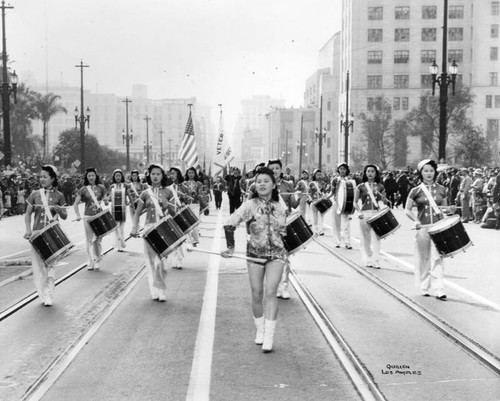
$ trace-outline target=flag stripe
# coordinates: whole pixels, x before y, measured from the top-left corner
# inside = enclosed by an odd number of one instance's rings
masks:
[[[194,133],[191,111],[190,111],[179,153],[179,158],[186,163],[188,168],[192,167],[196,167],[199,165],[199,161]]]

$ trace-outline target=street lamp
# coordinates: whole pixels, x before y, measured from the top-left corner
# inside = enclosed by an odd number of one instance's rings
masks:
[[[126,99],[121,102],[126,104],[126,132],[122,132],[122,140],[125,142],[126,146],[126,161],[127,171],[130,171],[130,143],[132,143],[133,139],[132,134],[129,134],[129,123],[128,106],[132,101],[128,99],[128,96]]]
[[[439,135],[439,143],[438,158],[440,163],[445,163],[446,159],[446,152],[447,130],[446,121],[447,113],[448,87],[451,82],[452,94],[455,95],[455,91],[456,77],[458,73],[458,66],[455,60],[453,60],[451,65],[447,70],[447,56],[448,16],[448,0],[444,0],[443,34],[442,53],[443,60],[441,76],[437,77],[439,69],[435,59],[429,69],[432,79],[432,95],[435,95],[435,88],[436,82],[440,87],[440,96],[439,100],[440,104]]]
[[[344,144],[344,163],[348,164],[349,140],[349,128],[351,128],[351,133],[353,132],[354,118],[354,113],[349,114],[349,72],[347,72],[346,81],[346,110],[345,121],[343,113],[341,114],[340,127],[340,133],[342,133],[342,129],[344,129],[344,137],[345,135]],[[350,115],[351,119],[349,120]]]
[[[146,142],[144,142],[144,148],[146,152],[146,164],[149,165],[150,153],[150,152],[152,149],[152,143],[149,139],[149,121],[152,119],[146,115],[144,119],[146,122]],[[146,146],[146,143],[149,143],[149,146]]]
[[[319,128],[315,128],[315,134],[316,142],[319,142],[319,159],[318,168],[321,169],[322,167],[322,144],[327,141],[326,140],[326,127],[323,127],[322,132],[322,134],[320,134],[320,130],[317,129]],[[320,128],[321,126],[321,119],[320,121]]]
[[[149,162],[150,152],[152,152],[152,145],[153,147],[152,141],[149,141],[149,143],[149,147],[147,144],[148,142],[144,141],[143,142],[143,147],[146,154],[146,165],[149,165]]]
[[[2,55],[2,79],[1,92],[3,116],[4,138],[5,166],[6,167],[11,164],[12,151],[11,147],[10,124],[10,94],[14,93],[14,103],[16,103],[18,77],[15,72],[15,70],[11,78],[11,86],[9,83],[7,64],[6,33],[5,35],[5,10],[14,8],[11,6],[5,6],[5,1],[2,0],[1,8],[2,10],[2,42],[3,46]]]
[[[88,106],[84,115],[83,108],[83,99],[82,104],[81,114],[77,106],[74,111],[75,125],[76,130],[78,122],[80,125],[81,152],[81,169],[82,175],[85,171],[85,148],[84,144],[85,134],[85,123],[87,123],[87,128],[89,128],[90,114],[90,110]]]

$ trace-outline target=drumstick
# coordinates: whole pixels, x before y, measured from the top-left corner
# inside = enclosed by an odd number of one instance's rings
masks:
[[[268,261],[264,259],[249,257],[241,255],[234,254],[230,256],[233,258],[247,260],[255,263],[264,264]],[[196,248],[191,248],[193,249],[188,249],[188,251],[193,251],[203,253],[212,254],[221,256],[220,252],[211,251],[206,249]]]

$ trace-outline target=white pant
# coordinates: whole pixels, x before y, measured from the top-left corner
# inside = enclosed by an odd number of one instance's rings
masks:
[[[124,249],[126,246],[124,233],[124,229],[125,223],[123,222],[117,222],[117,227],[114,234],[115,238],[115,248],[118,249]]]
[[[183,266],[183,260],[185,256],[185,251],[184,251],[186,244],[184,241],[180,246],[171,253],[169,255],[167,261],[167,266],[172,268],[176,267],[178,268],[182,268]]]
[[[444,282],[443,278],[444,274],[444,266],[443,259],[438,252],[428,233],[429,227],[423,227],[416,231],[416,240],[415,253],[416,257],[415,264],[415,285],[422,290],[427,290],[430,288],[437,291],[441,291],[444,287]]]
[[[89,267],[93,267],[95,262],[100,262],[102,259],[101,251],[102,253],[102,238],[97,238],[91,228],[89,223],[84,220],[84,226],[86,237],[86,248],[88,260]]]
[[[313,217],[313,231],[317,234],[323,233],[323,214],[319,212],[319,211],[315,205],[311,204],[311,209]]]
[[[367,219],[374,215],[378,211],[371,211],[367,210],[362,212],[364,219],[359,219],[360,225],[360,246],[362,261],[365,266],[379,266],[380,250],[380,240],[371,227],[367,222]]]
[[[44,302],[46,297],[50,297],[51,300],[54,296],[55,284],[55,270],[52,264],[47,265],[32,245],[30,247],[31,258],[32,260],[33,279],[39,298]]]
[[[146,262],[148,266],[147,273],[148,280],[150,291],[152,298],[157,299],[160,292],[165,292],[166,288],[166,284],[167,268],[165,259],[161,260],[153,249],[145,239],[144,242],[144,249],[146,257]]]
[[[345,245],[351,245],[350,225],[351,215],[343,213],[339,214],[337,212],[337,207],[336,203],[333,203],[332,214],[332,223],[334,240],[335,244],[340,246],[343,241]]]
[[[192,243],[195,244],[199,243],[199,226],[198,226],[192,230],[189,234]],[[189,207],[198,218],[200,218],[200,205],[198,204],[189,204]]]

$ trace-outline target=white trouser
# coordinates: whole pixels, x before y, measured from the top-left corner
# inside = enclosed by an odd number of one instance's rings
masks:
[[[307,197],[304,195],[302,195],[302,196],[299,203],[299,209],[300,213],[305,220],[307,221]]]
[[[186,244],[184,241],[182,244],[171,253],[168,256],[167,262],[167,266],[173,268],[182,268],[183,266],[183,260],[185,256],[185,252],[184,251]]]
[[[434,290],[439,291],[444,288],[444,283],[443,279],[444,273],[444,266],[443,259],[438,252],[428,233],[430,226],[423,227],[416,231],[416,242],[415,253],[416,257],[415,264],[415,285],[422,290],[427,290],[430,288]]]
[[[146,257],[146,262],[148,266],[147,273],[148,281],[151,295],[153,299],[157,299],[159,295],[162,291],[164,293],[166,289],[166,284],[167,268],[165,259],[161,260],[153,249],[145,239],[144,241],[144,249]]]
[[[360,249],[363,263],[366,267],[367,265],[374,266],[379,266],[380,250],[380,240],[371,227],[367,222],[370,217],[377,213],[377,211],[372,211],[368,210],[362,212],[364,219],[359,219],[360,225]]]
[[[32,245],[30,247],[31,258],[32,260],[33,279],[39,298],[44,302],[46,297],[50,297],[52,299],[54,295],[55,285],[55,270],[53,264],[47,265]]]
[[[313,231],[317,234],[319,234],[323,232],[323,214],[319,211],[315,205],[311,204],[311,209],[313,217]]]
[[[115,236],[115,248],[120,249],[122,249],[126,247],[126,245],[124,237],[124,229],[125,223],[123,222],[117,222],[117,226],[114,234]]]
[[[97,238],[91,228],[90,224],[84,220],[84,226],[86,237],[86,249],[88,257],[89,266],[93,267],[95,262],[100,262],[102,259],[101,251],[102,253],[102,238]]]
[[[350,224],[351,215],[343,213],[339,214],[337,212],[337,207],[336,203],[333,203],[332,214],[332,222],[334,241],[335,245],[339,245],[340,246],[343,241],[345,245],[351,245]]]
[[[192,230],[189,234],[192,243],[195,244],[199,243],[199,226],[198,226]],[[189,204],[189,207],[198,218],[200,218],[199,213],[200,215],[200,208],[199,204],[196,204],[192,203],[194,204]]]

